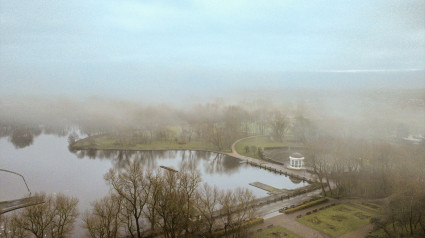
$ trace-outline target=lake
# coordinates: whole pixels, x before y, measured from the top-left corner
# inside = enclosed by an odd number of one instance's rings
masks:
[[[267,192],[248,184],[252,182],[261,182],[279,188],[293,189],[308,185],[304,183],[294,183],[287,177],[280,175],[242,163],[236,158],[211,152],[185,150],[181,151],[133,151],[111,150],[91,150],[70,152],[68,148],[67,137],[59,137],[55,135],[39,134],[30,145],[18,149],[6,137],[0,138],[0,168],[20,173],[24,176],[32,193],[44,191],[48,193],[62,193],[76,197],[80,200],[79,205],[80,213],[89,208],[91,202],[107,194],[109,188],[102,177],[111,168],[120,168],[130,160],[135,159],[141,160],[143,165],[146,169],[153,170],[161,166],[173,167],[178,170],[181,161],[189,161],[196,164],[202,175],[202,181],[216,185],[220,188],[233,189],[240,186],[248,188],[258,197],[267,196]],[[0,201],[15,199],[28,195],[25,185],[20,177],[10,174],[0,172]]]

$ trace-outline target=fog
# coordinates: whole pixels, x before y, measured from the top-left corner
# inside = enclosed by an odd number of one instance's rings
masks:
[[[206,97],[198,96],[196,100],[190,102],[170,99],[166,102],[148,103],[141,100],[115,99],[104,97],[89,97],[82,99],[56,96],[48,97],[42,95],[29,97],[18,96],[12,97],[1,97],[0,106],[1,122],[5,125],[22,125],[43,126],[47,128],[65,128],[83,126],[95,127],[101,130],[119,130],[125,128],[140,128],[150,123],[170,126],[186,124],[190,121],[217,119],[226,107],[233,106],[238,106],[248,113],[280,111],[287,116],[294,118],[300,116],[310,119],[316,124],[321,133],[347,137],[362,137],[370,139],[389,139],[395,136],[397,128],[401,125],[407,126],[411,135],[424,135],[425,129],[425,89],[385,88],[387,89],[326,89],[316,90],[312,89],[250,90],[229,92],[228,96],[218,97]],[[211,106],[217,107],[215,114],[210,110]]]
[[[283,207],[295,207],[313,197],[329,197],[342,200],[377,201],[379,217],[370,219],[374,230],[401,237],[425,237],[425,98],[425,22],[423,18],[425,4],[424,0],[292,1],[132,1],[51,1],[0,1],[0,170],[22,173],[38,194],[20,193],[20,187],[10,174],[0,174],[0,200],[28,197],[40,203],[0,217],[0,231],[22,232],[19,236],[45,237],[44,228],[54,237],[82,236],[91,232],[116,232],[111,237],[141,237],[158,234],[168,237],[214,237],[222,231],[241,232],[238,237],[247,237],[245,223],[255,218],[255,207],[265,204],[255,198],[251,189],[263,189]],[[295,189],[270,187],[259,180],[273,172],[270,181],[289,175],[288,183]],[[36,230],[29,221],[38,208],[38,221],[50,216],[52,223]],[[102,225],[106,208],[111,212],[115,225]],[[71,220],[59,224],[66,206]],[[169,213],[177,223],[168,227]],[[0,215],[8,203],[0,201]],[[201,184],[203,175],[210,184]],[[255,177],[257,186],[248,184]],[[231,179],[232,189],[225,189]],[[138,191],[123,191],[131,187]],[[217,222],[217,211],[221,220]]]

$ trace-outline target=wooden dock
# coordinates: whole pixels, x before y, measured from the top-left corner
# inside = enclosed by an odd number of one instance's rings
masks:
[[[262,189],[268,192],[270,195],[281,194],[288,191],[289,190],[283,189],[279,189],[266,184],[264,184],[260,182],[252,182],[254,183],[249,183],[249,185]]]

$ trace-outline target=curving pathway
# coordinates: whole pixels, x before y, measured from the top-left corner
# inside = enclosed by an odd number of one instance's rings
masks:
[[[234,142],[231,147],[232,151],[231,153],[225,153],[228,155],[239,159],[246,162],[255,164],[260,165],[264,167],[269,168],[273,170],[281,171],[290,175],[298,177],[304,177],[308,180],[315,181],[317,177],[309,173],[304,170],[292,170],[282,165],[273,163],[258,159],[242,155],[239,154],[236,150],[236,144],[242,140],[243,140],[255,137],[260,137],[258,136],[249,136],[251,137],[247,137],[239,139]]]

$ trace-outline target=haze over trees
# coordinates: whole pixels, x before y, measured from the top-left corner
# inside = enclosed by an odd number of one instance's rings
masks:
[[[355,96],[336,96],[306,95],[302,103],[287,100],[275,101],[258,100],[227,103],[220,101],[186,106],[162,105],[149,106],[130,102],[106,100],[88,100],[78,106],[73,100],[41,100],[51,111],[36,111],[28,100],[17,100],[13,108],[6,103],[0,104],[0,137],[6,137],[18,149],[30,146],[41,133],[68,136],[68,143],[73,144],[85,136],[92,146],[96,146],[96,138],[107,135],[114,139],[115,146],[122,147],[134,144],[152,145],[156,143],[175,144],[195,143],[207,144],[215,150],[229,151],[232,143],[238,139],[253,135],[267,135],[271,140],[302,143],[305,147],[305,155],[309,169],[321,182],[323,195],[337,197],[357,197],[371,199],[384,199],[387,203],[384,216],[375,222],[376,226],[386,230],[387,234],[401,234],[422,235],[424,231],[423,193],[421,188],[425,187],[423,166],[425,162],[424,141],[419,139],[425,134],[425,115],[423,90],[400,92],[360,92]],[[121,235],[140,237],[149,232],[163,234],[168,237],[198,235],[209,238],[220,223],[226,231],[237,229],[240,222],[253,216],[247,205],[254,198],[245,190],[225,191],[203,184],[195,169],[188,164],[176,173],[163,170],[148,172],[140,164],[130,163],[110,171],[104,178],[111,189],[110,194],[92,204],[92,208],[81,215],[89,237],[116,237]],[[18,234],[38,233],[29,229],[29,223],[23,222],[24,212],[12,217],[2,217],[3,221]],[[245,148],[246,152],[254,155],[265,148],[253,145]],[[56,210],[54,198],[45,195],[44,199],[52,204],[48,210]],[[104,157],[128,155],[132,152],[119,152],[121,155],[103,151]],[[52,234],[52,226],[60,221],[39,225]],[[96,150],[87,150],[76,155],[94,157]],[[42,217],[60,217],[57,212],[45,212]],[[70,232],[62,225],[64,236]],[[217,208],[222,212],[217,220]]]

